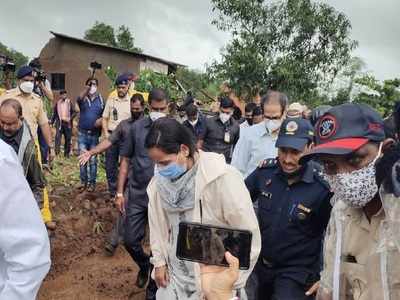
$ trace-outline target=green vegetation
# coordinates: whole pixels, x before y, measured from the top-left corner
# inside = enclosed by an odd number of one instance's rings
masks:
[[[84,39],[100,43],[130,51],[140,53],[143,51],[139,48],[134,46],[134,36],[126,25],[121,25],[116,31],[112,26],[107,24],[103,22],[96,21],[94,25],[89,29],[85,31]]]
[[[67,159],[60,155],[53,160],[52,165],[52,169],[50,173],[46,176],[49,187],[59,186],[70,187],[78,185],[80,183],[79,166],[78,158],[76,156],[72,156]],[[106,182],[106,177],[105,172],[104,165],[101,158],[99,159],[97,182]]]

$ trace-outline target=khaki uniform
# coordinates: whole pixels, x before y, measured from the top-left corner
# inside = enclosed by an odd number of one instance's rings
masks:
[[[143,97],[145,102],[148,102],[148,99],[149,93],[145,92],[141,92],[130,88],[128,91],[129,98],[130,98],[135,94],[141,94]],[[115,90],[114,90],[110,93],[108,98],[114,97],[115,98],[119,97],[118,96],[116,88]]]
[[[347,208],[340,212],[335,204],[331,217],[326,234],[324,249],[324,266],[321,276],[321,286],[323,294],[330,294],[333,289],[333,279],[336,251],[335,253],[336,240],[338,236],[335,224],[335,218],[341,213],[342,231],[342,247],[340,263],[340,299],[370,300],[375,299],[388,299],[384,296],[384,292],[388,293],[390,299],[400,299],[400,252],[394,245],[388,248],[386,253],[387,259],[385,275],[384,274],[381,262],[382,257],[380,249],[382,243],[381,228],[381,224],[385,217],[385,211],[382,209],[368,221],[362,209],[351,208]],[[384,289],[383,284],[385,276],[388,276],[388,288]]]
[[[2,94],[0,98],[0,103],[7,99],[11,98],[19,101],[22,107],[23,112],[23,116],[30,128],[32,134],[35,139],[37,139],[37,127],[48,123],[48,119],[46,113],[45,113],[42,99],[40,97],[33,93],[27,96],[22,93],[19,88],[14,88],[16,89],[9,90]]]
[[[128,94],[122,99],[121,100],[118,96],[116,97],[109,97],[107,101],[106,102],[105,107],[103,113],[103,118],[109,119],[108,120],[108,129],[109,131],[113,131],[118,125],[121,121],[127,119],[131,117],[130,103],[130,99]],[[117,118],[115,121],[113,112],[114,108],[117,110]]]

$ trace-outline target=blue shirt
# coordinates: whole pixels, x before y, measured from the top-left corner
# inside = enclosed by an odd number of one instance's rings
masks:
[[[259,201],[258,215],[262,241],[262,247],[260,258],[269,262],[274,268],[283,269],[289,269],[295,272],[312,272],[316,274],[320,271],[320,257],[323,234],[330,218],[331,205],[329,200],[331,196],[328,184],[319,177],[317,166],[311,161],[305,165],[297,181],[289,185],[287,177],[276,160],[270,158],[263,168],[257,168],[245,181],[253,201]]]
[[[95,123],[97,119],[101,118],[104,108],[104,102],[100,94],[97,94],[95,98],[91,100],[86,96],[84,99],[78,97],[77,102],[79,106],[80,112],[80,117],[79,121],[78,128],[84,130],[97,130],[101,133],[101,129],[95,127]]]
[[[235,167],[246,177],[252,173],[263,160],[277,157],[277,150],[275,144],[278,136],[272,136],[268,131],[265,125],[265,121],[250,127],[241,129],[240,136],[233,153],[231,164]]]

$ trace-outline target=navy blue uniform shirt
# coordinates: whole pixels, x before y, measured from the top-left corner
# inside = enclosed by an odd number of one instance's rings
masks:
[[[137,121],[136,121],[129,126],[128,138],[122,143],[120,155],[130,159],[129,170],[129,178],[127,187],[129,194],[129,199],[134,199],[135,202],[146,203],[148,199],[146,190],[149,183],[154,174],[154,169],[155,165],[149,156],[146,148],[145,147],[145,140],[150,130],[152,123],[151,119],[149,117],[145,117]]]
[[[277,160],[269,159],[263,168],[258,168],[244,180],[254,202],[258,199],[258,215],[262,240],[262,247],[260,259],[271,264],[274,268],[290,270],[298,272],[319,272],[321,248],[324,232],[330,217],[331,206],[329,201],[331,194],[328,186],[320,177],[317,170],[312,161],[308,162],[303,168],[299,180],[290,185]]]

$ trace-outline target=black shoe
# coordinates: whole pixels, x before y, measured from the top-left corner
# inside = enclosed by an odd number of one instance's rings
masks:
[[[137,276],[136,285],[139,288],[144,288],[146,286],[149,276],[149,269],[147,268],[143,269],[140,269]]]
[[[95,191],[95,185],[91,184],[90,184],[87,189],[88,190],[86,191],[91,193]]]

